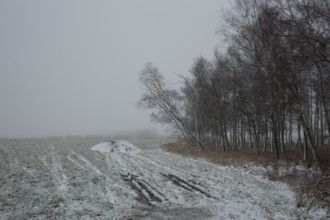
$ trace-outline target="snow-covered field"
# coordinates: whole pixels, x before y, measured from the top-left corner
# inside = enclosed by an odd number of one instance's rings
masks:
[[[308,210],[304,208],[297,208],[294,195],[284,183],[270,181],[237,168],[214,165],[205,161],[187,158],[162,151],[157,144],[145,144],[141,141],[131,144],[125,141],[113,141],[105,142],[96,139],[58,140],[49,140],[36,139],[32,140],[12,140],[0,141],[0,219],[191,219],[326,219],[326,210],[318,209]]]

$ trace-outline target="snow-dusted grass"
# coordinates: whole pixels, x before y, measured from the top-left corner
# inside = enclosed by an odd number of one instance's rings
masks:
[[[139,148],[126,141],[103,142],[99,140],[59,140],[55,141],[41,140],[20,140],[0,142],[0,219],[154,219],[324,219],[328,217],[325,209],[308,210],[304,208],[297,208],[294,194],[287,185],[279,182],[274,182],[240,168],[219,166],[202,160],[193,159],[165,152],[157,147],[139,145]],[[180,186],[162,174],[171,174],[191,185]],[[152,197],[148,192],[149,189],[160,200],[153,200],[151,206],[144,202],[141,195]],[[134,181],[129,181],[133,175]]]

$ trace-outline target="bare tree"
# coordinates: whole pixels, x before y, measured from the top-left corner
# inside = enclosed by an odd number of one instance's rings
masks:
[[[304,159],[308,158],[307,153],[311,152],[315,162],[319,163],[319,152],[326,146],[325,141],[330,134],[330,2],[322,0],[236,0],[233,9],[226,17],[227,27],[225,31],[229,45],[228,50],[224,53],[216,52],[214,61],[210,61],[202,57],[197,58],[193,63],[189,77],[182,77],[184,82],[180,92],[167,88],[162,77],[157,68],[148,63],[141,73],[140,80],[145,88],[146,92],[140,101],[140,106],[158,110],[153,115],[154,120],[170,125],[182,134],[189,143],[203,148],[207,146],[214,146],[223,150],[239,150],[244,148],[247,142],[257,154],[261,149],[265,152],[268,148],[279,157],[289,148],[300,146]],[[293,138],[296,129],[297,138]]]
[[[171,126],[174,130],[179,132],[186,140],[190,144],[194,146],[198,145],[198,141],[185,123],[184,118],[180,110],[181,108],[180,104],[182,100],[182,96],[175,90],[168,89],[165,84],[164,79],[157,67],[153,66],[151,63],[147,63],[144,68],[140,73],[139,81],[142,83],[143,88],[145,92],[142,97],[138,102],[138,106],[147,109],[157,110],[151,114],[152,118],[156,122],[157,122]]]

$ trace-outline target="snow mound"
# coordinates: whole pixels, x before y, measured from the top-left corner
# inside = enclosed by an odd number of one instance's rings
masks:
[[[123,140],[110,140],[112,141],[108,141],[100,143],[92,147],[91,150],[96,151],[103,153],[119,153],[132,154],[136,154],[140,152],[141,151],[139,148],[128,142]]]

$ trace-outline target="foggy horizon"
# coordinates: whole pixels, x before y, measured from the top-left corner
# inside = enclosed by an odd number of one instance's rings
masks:
[[[221,46],[219,36],[215,33],[221,24],[221,10],[228,7],[228,1],[209,0],[205,1],[154,1],[150,0],[134,1],[18,1],[0,1],[0,27],[2,33],[0,37],[0,99],[1,103],[0,114],[0,137],[33,137],[79,135],[100,135],[149,129],[162,133],[166,130],[161,126],[150,121],[150,112],[135,107],[143,92],[138,81],[138,74],[146,62],[151,62],[157,66],[166,79],[175,82],[180,80],[178,74],[187,75],[195,57],[203,56],[212,59],[214,49]]]

